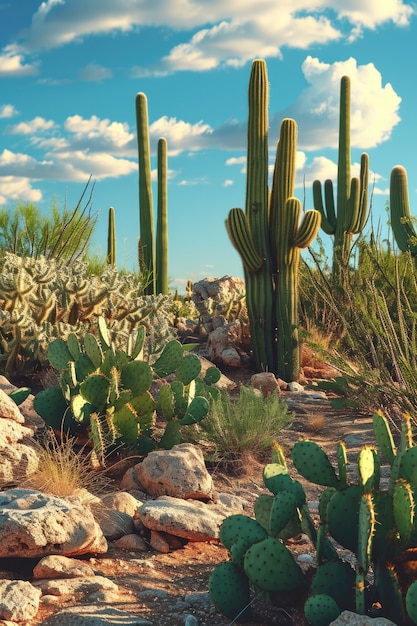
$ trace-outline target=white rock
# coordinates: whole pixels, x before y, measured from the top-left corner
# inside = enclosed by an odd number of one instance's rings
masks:
[[[43,494],[34,490],[16,489],[11,489],[7,491],[0,492],[0,557],[42,557],[51,554],[60,554],[66,556],[72,556],[90,553],[102,553],[107,551],[107,543],[100,528],[89,509],[78,502],[71,502],[55,496]]]
[[[30,620],[35,617],[38,611],[41,592],[35,588],[32,584],[26,581],[14,580],[0,580],[0,619],[16,621],[25,621]]]
[[[155,500],[145,502],[138,512],[140,519],[146,527],[152,530],[164,532],[193,541],[208,541],[218,537],[220,526],[224,519],[234,511],[220,505],[208,504],[199,501],[183,500],[166,496],[162,496]]]
[[[175,446],[169,450],[160,450],[151,452],[143,461],[134,467],[139,481],[149,494],[153,496],[167,495],[179,498],[190,499],[210,499],[212,495],[213,481],[205,466],[202,450],[191,444],[184,443]]]
[[[114,541],[114,546],[117,548],[133,552],[145,552],[149,551],[149,545],[145,542],[143,538],[136,534],[130,534],[122,536],[119,540]]]
[[[90,577],[63,579],[43,579],[34,581],[33,585],[36,589],[40,589],[44,595],[49,594],[57,596],[73,596],[78,593],[85,594],[100,591],[118,591],[118,586],[113,582],[107,578],[102,576],[90,576]]]
[[[40,560],[33,570],[33,576],[35,579],[66,578],[71,578],[91,576],[95,575],[93,568],[88,564],[77,559],[56,555],[50,555]]]
[[[375,618],[371,618],[367,616],[360,615],[349,611],[343,611],[337,619],[331,622],[330,626],[342,626],[346,625],[353,626],[395,626],[395,623],[385,618],[379,617]]]

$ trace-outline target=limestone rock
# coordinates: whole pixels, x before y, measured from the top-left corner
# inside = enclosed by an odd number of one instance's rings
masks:
[[[169,450],[153,451],[140,463],[134,467],[138,481],[149,494],[153,496],[166,495],[179,498],[190,499],[211,499],[213,487],[212,478],[205,466],[203,454],[201,450],[191,444],[183,443],[175,446]]]
[[[90,510],[78,501],[71,502],[55,496],[43,494],[34,490],[16,489],[0,492],[0,557],[41,557],[51,554],[58,554],[66,556],[72,556],[90,553],[103,553],[107,551],[107,543],[101,531]]]
[[[114,542],[114,546],[117,548],[132,552],[145,552],[149,551],[149,547],[143,538],[136,534],[126,534]]]
[[[263,372],[255,374],[251,377],[251,383],[254,389],[259,389],[265,397],[268,396],[275,391],[279,392],[279,387],[278,382],[275,376],[272,372]]]
[[[163,532],[192,541],[209,541],[218,537],[221,524],[226,517],[237,511],[232,511],[221,505],[207,504],[199,501],[183,500],[167,496],[163,496],[154,500],[144,503],[138,512],[139,518],[146,527],[152,530]]]
[[[76,559],[66,557],[57,555],[50,555],[40,560],[33,570],[33,576],[35,579],[68,578],[72,578],[94,576],[94,570],[89,564]]]
[[[0,619],[16,621],[24,621],[31,620],[37,614],[39,606],[39,601],[41,596],[41,592],[35,588],[32,584],[26,581],[14,580],[0,580]]]
[[[122,626],[155,626],[154,622],[141,618],[135,614],[126,612],[113,607],[103,606],[99,604],[92,604],[88,605],[71,607],[66,608],[52,616],[43,622],[43,626],[108,626],[111,624],[119,624]]]
[[[394,622],[382,617],[372,618],[367,616],[361,615],[348,611],[343,611],[337,619],[331,622],[330,626],[342,626],[346,625],[353,626],[395,626]]]

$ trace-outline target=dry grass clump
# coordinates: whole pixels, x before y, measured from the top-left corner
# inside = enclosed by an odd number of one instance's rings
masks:
[[[93,467],[92,458],[92,451],[85,447],[77,448],[74,439],[61,433],[59,437],[50,429],[45,432],[42,442],[34,442],[39,459],[38,469],[32,474],[19,482],[19,486],[62,497],[76,496],[88,491],[94,494],[102,492],[109,481],[104,475]]]
[[[281,400],[277,392],[265,397],[251,387],[241,386],[238,399],[232,399],[224,392],[216,398],[211,398],[209,415],[195,427],[194,437],[204,444],[206,460],[216,464],[236,474],[242,474],[250,467],[253,462],[262,461],[270,456],[270,450],[280,431],[291,422],[293,414],[289,414],[287,404]]]

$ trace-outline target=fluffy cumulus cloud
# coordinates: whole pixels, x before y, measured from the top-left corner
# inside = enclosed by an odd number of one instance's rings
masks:
[[[0,54],[0,73],[28,74],[37,71],[36,65],[25,61],[31,54],[81,41],[90,36],[140,31],[145,28],[164,28],[166,32],[181,32],[180,41],[166,55],[150,67],[136,68],[136,74],[170,72],[180,70],[209,70],[221,65],[241,65],[255,56],[280,57],[284,47],[306,48],[315,43],[323,44],[342,39],[349,41],[359,37],[365,29],[374,29],[388,21],[400,26],[407,25],[416,9],[404,0],[346,0],[342,3],[338,0],[266,0],[213,0],[202,8],[201,0],[156,0],[150,3],[139,0],[80,0],[44,0],[34,14],[30,25]],[[94,67],[83,70],[86,76],[106,78],[107,69]]]
[[[10,118],[14,116],[18,113],[14,105],[10,104],[3,104],[5,105],[0,105],[0,119]]]
[[[340,90],[341,76],[348,75],[351,81],[351,145],[361,149],[369,149],[390,138],[393,128],[400,122],[399,111],[401,100],[390,83],[383,85],[381,74],[372,63],[359,66],[354,58],[332,64],[322,63],[319,59],[308,56],[304,61],[302,69],[309,86],[301,93],[297,101],[285,111],[275,116],[281,118],[288,114],[297,120],[300,130],[299,136],[300,146],[304,149],[311,150],[328,147],[337,147],[338,137]]]

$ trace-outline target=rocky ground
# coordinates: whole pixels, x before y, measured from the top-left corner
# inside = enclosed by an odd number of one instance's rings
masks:
[[[90,564],[97,576],[104,576],[115,584],[118,588],[65,590],[43,596],[37,616],[29,621],[31,625],[90,626],[101,624],[171,626],[225,626],[231,623],[215,610],[208,595],[208,579],[214,567],[228,558],[227,551],[216,541],[210,542],[190,542],[166,554],[152,551],[140,554],[117,549],[110,543],[109,551],[103,555],[80,557],[80,561]],[[337,443],[343,439],[347,444],[352,468],[361,445],[373,441],[371,418],[351,411],[333,410],[325,399],[310,401],[302,394],[283,393],[295,415],[291,425],[279,434],[278,440],[288,452],[299,437],[307,437],[321,444],[334,462]],[[236,494],[243,499],[247,513],[251,515],[254,502],[261,493],[267,493],[262,482],[262,463],[252,460],[246,467],[246,474],[234,477],[216,468],[212,470],[216,491]],[[305,622],[302,611],[303,597],[286,594],[278,606],[262,603],[259,599],[254,602],[254,620],[249,626],[274,624],[303,626]],[[3,559],[0,563],[0,578],[10,578],[11,568],[15,577],[31,580],[34,562],[12,562]],[[315,549],[305,537],[301,536],[288,544],[294,553],[301,555],[308,567]],[[314,518],[321,489],[303,481]],[[61,614],[63,609],[67,611],[66,615]]]

